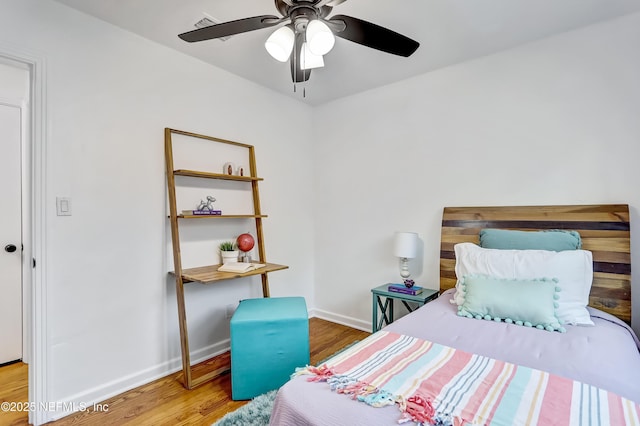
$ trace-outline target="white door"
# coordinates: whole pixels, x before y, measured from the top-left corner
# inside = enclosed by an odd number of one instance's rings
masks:
[[[21,111],[19,107],[0,104],[0,364],[20,359],[22,358],[22,279],[21,202]]]

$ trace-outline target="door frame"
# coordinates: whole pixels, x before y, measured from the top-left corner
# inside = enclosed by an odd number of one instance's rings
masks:
[[[23,294],[27,296],[27,303],[22,303],[28,310],[24,327],[27,338],[23,355],[29,361],[28,376],[29,403],[34,409],[29,411],[29,422],[36,426],[49,421],[49,414],[46,410],[48,391],[49,363],[47,337],[47,301],[46,280],[47,276],[46,235],[46,194],[47,157],[46,152],[48,131],[46,115],[47,110],[46,89],[46,65],[44,57],[40,54],[19,50],[0,44],[0,58],[15,63],[28,69],[30,86],[29,100],[23,112],[27,115],[22,140],[22,189],[23,203],[22,208],[23,230]],[[32,267],[31,259],[35,259],[37,267]]]

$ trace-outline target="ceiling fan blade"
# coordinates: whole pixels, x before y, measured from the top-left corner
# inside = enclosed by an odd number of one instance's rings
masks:
[[[279,24],[282,20],[276,16],[270,15],[259,16],[241,19],[218,24],[190,31],[178,35],[183,40],[189,42],[195,42],[219,38],[270,27]]]
[[[407,57],[411,55],[416,51],[420,44],[416,41],[394,31],[360,19],[344,15],[335,15],[328,21],[339,24],[341,20],[345,25],[345,30],[335,32],[336,36],[340,37],[371,48],[397,55]]]
[[[290,62],[291,74],[293,83],[299,83],[307,81],[310,77],[311,69],[301,69],[300,61],[301,55],[302,46],[304,41],[304,34],[298,33],[296,36],[294,50],[290,58]]]
[[[334,7],[345,2],[347,0],[332,0],[326,3],[329,6]]]

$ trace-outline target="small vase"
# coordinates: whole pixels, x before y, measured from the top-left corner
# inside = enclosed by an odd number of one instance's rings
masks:
[[[236,251],[221,251],[222,262],[223,264],[227,263],[231,263],[238,262],[239,250],[234,250]]]

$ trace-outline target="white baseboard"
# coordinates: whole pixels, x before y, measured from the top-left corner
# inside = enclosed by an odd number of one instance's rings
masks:
[[[332,322],[343,325],[351,327],[362,331],[371,332],[372,328],[371,323],[366,321],[360,320],[355,318],[333,313],[319,309],[311,309],[309,317],[315,317]]]
[[[57,420],[76,412],[91,408],[99,410],[106,408],[101,402],[115,396],[182,370],[181,356],[163,363],[140,371],[68,397],[46,408],[46,422]],[[309,318],[315,317],[332,322],[367,332],[371,332],[371,323],[354,318],[318,309],[309,309]],[[230,339],[225,340],[195,351],[191,355],[192,365],[196,364],[228,351],[230,347]]]
[[[76,412],[91,408],[98,409],[109,408],[99,404],[112,397],[182,370],[182,360],[180,356],[166,362],[101,385],[66,398],[47,407],[48,421],[56,420]],[[230,350],[230,339],[225,340],[195,351],[191,355],[191,363],[194,365]]]

